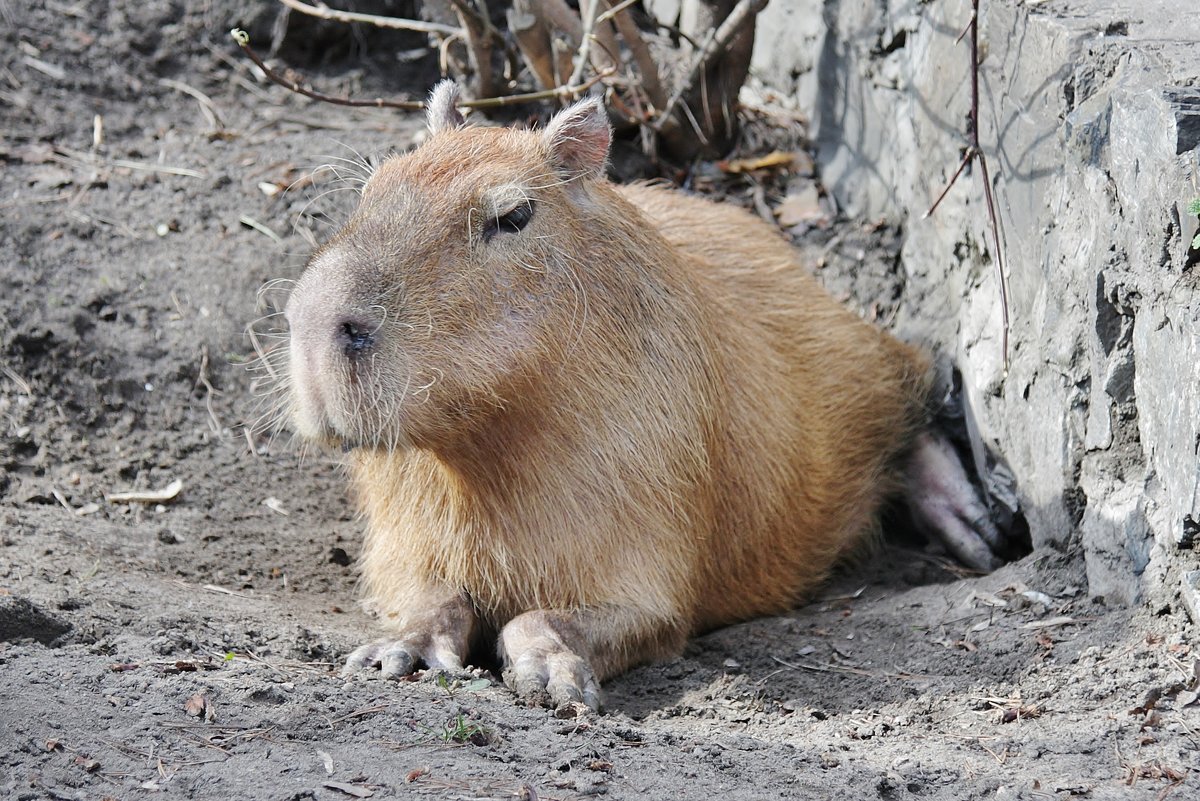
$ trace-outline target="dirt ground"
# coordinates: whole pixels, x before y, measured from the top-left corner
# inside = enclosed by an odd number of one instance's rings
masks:
[[[834,579],[816,602],[789,614],[734,626],[696,640],[674,661],[635,670],[607,684],[608,713],[567,719],[524,706],[483,671],[396,683],[337,676],[338,661],[377,630],[356,605],[353,566],[361,537],[336,458],[246,436],[243,426],[258,414],[247,326],[269,310],[257,296],[266,281],[296,276],[313,244],[329,233],[351,192],[323,196],[327,183],[275,194],[322,163],[409,146],[422,125],[415,116],[321,106],[258,81],[227,37],[235,23],[269,43],[276,11],[270,3],[0,2],[0,717],[0,797],[20,799],[185,798],[328,799],[383,797],[566,799],[601,794],[617,799],[1200,799],[1200,712],[1186,701],[1195,632],[1180,607],[1165,602],[1125,610],[1090,597],[1079,552],[1035,552],[987,577],[966,577],[913,544],[895,543]],[[420,39],[334,35],[314,26],[307,50],[285,40],[282,54],[330,91],[388,94],[422,90],[434,77],[427,63],[406,54]],[[894,231],[844,220],[803,246],[835,287],[884,320],[902,289]],[[165,489],[178,480],[178,496],[159,504],[106,500],[112,492]]]

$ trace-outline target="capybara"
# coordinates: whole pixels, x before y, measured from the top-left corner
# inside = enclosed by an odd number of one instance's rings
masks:
[[[426,667],[458,668],[484,647],[497,647],[508,685],[530,703],[600,705],[599,682],[642,662],[676,654],[690,634],[793,607],[875,524],[882,503],[906,494],[918,518],[976,567],[995,567],[996,532],[953,450],[928,428],[932,379],[929,358],[843,309],[815,282],[777,231],[744,211],[652,185],[615,186],[604,178],[611,133],[602,104],[589,98],[560,112],[540,131],[468,126],[458,111],[453,83],[443,82],[430,97],[428,141],[410,153],[390,158],[373,171],[347,224],[313,255],[287,302],[290,417],[302,437],[345,449],[368,529],[360,563],[366,602],[379,614],[388,636],[351,654],[346,671],[379,668],[391,678]]]

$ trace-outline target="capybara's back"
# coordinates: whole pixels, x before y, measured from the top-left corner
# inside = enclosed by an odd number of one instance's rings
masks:
[[[709,513],[698,522],[697,533],[706,544],[693,628],[702,629],[789,607],[826,574],[833,561],[872,527],[882,501],[897,490],[901,458],[925,421],[930,389],[930,366],[923,354],[872,327],[834,301],[802,266],[780,234],[747,212],[662,188],[634,186],[619,189],[671,247],[670,269],[686,270],[704,301],[699,307],[718,378],[710,403],[723,410],[708,447]]]

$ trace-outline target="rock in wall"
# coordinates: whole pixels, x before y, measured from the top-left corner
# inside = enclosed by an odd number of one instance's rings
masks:
[[[795,97],[811,116],[824,184],[848,214],[902,222],[906,305],[897,322],[901,335],[925,342],[958,367],[968,418],[996,460],[988,470],[1011,470],[1035,547],[1083,551],[1091,593],[1119,602],[1171,600],[1186,572],[1197,570],[1197,553],[1180,546],[1192,516],[1200,518],[1200,338],[1199,253],[1188,248],[1198,222],[1186,214],[1187,200],[1200,195],[1200,13],[1183,0],[984,1],[981,10],[980,129],[998,207],[1008,273],[1010,332],[1006,366],[995,256],[978,169],[964,173],[933,217],[923,215],[961,162],[970,97],[967,41],[955,42],[969,22],[970,3],[958,0],[891,2],[772,0],[759,20],[754,71],[762,81]]]

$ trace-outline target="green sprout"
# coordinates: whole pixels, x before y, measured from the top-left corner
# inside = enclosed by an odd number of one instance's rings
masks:
[[[478,723],[468,720],[463,713],[459,713],[444,724],[442,730],[436,735],[444,742],[449,743],[464,744],[469,742],[476,745],[486,745],[490,740],[489,732],[485,727]]]
[[[1187,209],[1189,216],[1200,217],[1200,198],[1194,198],[1188,205]],[[1197,233],[1191,243],[1191,249],[1200,249],[1200,233]]]

